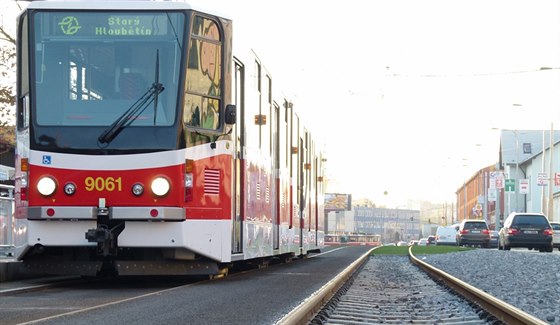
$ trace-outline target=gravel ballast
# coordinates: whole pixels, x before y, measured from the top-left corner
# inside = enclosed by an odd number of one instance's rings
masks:
[[[417,257],[430,264],[484,291],[493,296],[551,324],[560,324],[560,254],[556,253],[540,253],[536,251],[522,250],[502,251],[494,249],[475,249],[470,251],[442,254],[418,255]]]

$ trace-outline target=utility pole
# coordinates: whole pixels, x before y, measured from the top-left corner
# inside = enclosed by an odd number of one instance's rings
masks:
[[[548,201],[547,216],[549,220],[554,220],[554,210],[553,191],[554,182],[553,159],[553,150],[554,146],[553,139],[553,131],[554,133],[553,123],[551,122],[550,145],[550,149],[549,172],[549,192]]]

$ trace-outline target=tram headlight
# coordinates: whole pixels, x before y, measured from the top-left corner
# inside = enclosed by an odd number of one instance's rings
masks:
[[[152,192],[157,196],[163,196],[165,195],[169,192],[170,188],[170,184],[168,180],[162,177],[157,177],[152,181],[151,188]]]
[[[50,177],[47,176],[40,178],[37,184],[37,189],[41,195],[45,196],[49,196],[53,194],[55,192],[56,188],[56,183],[54,179]]]
[[[144,190],[144,189],[143,185],[139,183],[135,183],[132,187],[132,192],[135,196],[139,196],[143,194]]]

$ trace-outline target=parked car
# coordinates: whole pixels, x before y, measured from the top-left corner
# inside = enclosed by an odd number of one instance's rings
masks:
[[[436,245],[436,237],[433,235],[431,235],[427,237],[427,245]]]
[[[427,243],[427,238],[421,238],[418,242],[418,246],[425,246],[429,245]]]
[[[560,222],[550,222],[550,224],[553,230],[553,247],[558,249],[560,252]]]
[[[487,224],[484,220],[464,219],[460,224],[458,232],[457,231],[456,242],[458,246],[462,246],[466,245],[488,247],[490,239],[490,234],[489,229]]]
[[[456,245],[456,237],[457,231],[455,227],[453,226],[438,226],[435,237],[436,237],[436,245],[452,245],[452,246]]]
[[[540,213],[511,213],[506,219],[503,226],[499,232],[499,237],[498,250],[509,250],[513,247],[523,247],[531,249],[539,249],[540,252],[552,252],[553,248],[553,229],[546,216]]]
[[[401,241],[397,242],[396,246],[408,246],[408,243],[404,241]]]
[[[417,240],[412,240],[409,242],[409,246],[418,246],[418,242],[420,241]]]
[[[498,247],[499,235],[499,231],[493,230],[491,230],[490,233],[490,237],[489,246],[487,247],[494,248]]]

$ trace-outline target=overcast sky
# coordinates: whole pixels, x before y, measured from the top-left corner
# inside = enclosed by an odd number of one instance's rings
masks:
[[[234,20],[234,41],[246,43],[255,50],[294,105],[311,124],[311,130],[324,145],[328,156],[329,192],[352,193],[354,198],[369,198],[376,203],[395,207],[404,205],[408,200],[426,200],[449,203],[455,199],[454,193],[473,172],[498,161],[499,129],[550,129],[551,123],[560,126],[560,0],[348,0],[344,1],[294,0],[273,1],[257,0],[197,0],[192,2],[223,14]],[[540,70],[541,66],[557,69]]]

